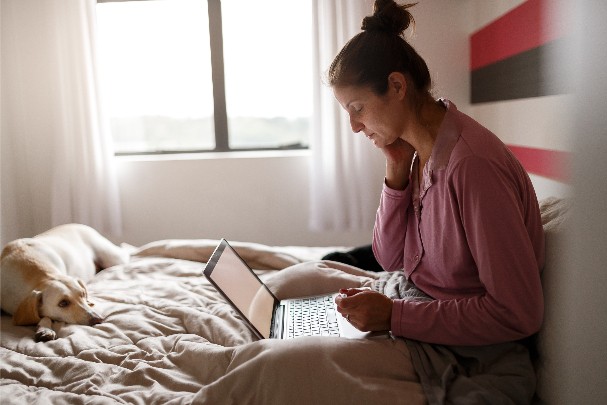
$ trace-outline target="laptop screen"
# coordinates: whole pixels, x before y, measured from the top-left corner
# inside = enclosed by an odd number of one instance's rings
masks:
[[[210,280],[224,297],[233,303],[240,312],[254,327],[262,337],[269,338],[274,307],[276,299],[256,275],[223,238],[206,265],[204,272],[205,276]]]

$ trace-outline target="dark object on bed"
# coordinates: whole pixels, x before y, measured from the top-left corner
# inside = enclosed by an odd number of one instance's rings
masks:
[[[330,260],[354,266],[366,270],[377,272],[385,271],[383,269],[376,260],[372,251],[371,245],[364,245],[345,252],[332,252],[326,255],[321,259],[326,260]]]

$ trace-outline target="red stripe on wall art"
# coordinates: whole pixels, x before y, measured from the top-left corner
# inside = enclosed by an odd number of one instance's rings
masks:
[[[508,145],[509,148],[521,163],[528,173],[533,174],[563,182],[567,182],[570,180],[571,160],[571,152],[560,151],[527,147],[514,145]]]
[[[565,23],[561,17],[562,13],[557,13],[557,8],[562,6],[559,0],[527,0],[522,4],[473,34],[470,39],[470,69],[474,70],[505,59],[512,56],[537,47],[563,36],[567,30]]]

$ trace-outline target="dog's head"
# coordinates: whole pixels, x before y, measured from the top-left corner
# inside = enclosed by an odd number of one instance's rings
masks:
[[[69,278],[49,281],[43,288],[32,291],[22,302],[13,316],[15,325],[24,325],[37,324],[42,318],[47,317],[54,321],[58,321],[73,324],[90,325],[90,326],[101,323],[104,320],[92,309],[93,303],[89,302],[86,288],[82,281]]]

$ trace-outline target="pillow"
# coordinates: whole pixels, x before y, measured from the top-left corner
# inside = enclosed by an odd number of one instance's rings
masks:
[[[556,367],[553,363],[553,355],[561,349],[560,326],[562,322],[563,313],[560,303],[560,297],[568,292],[565,277],[569,260],[568,256],[567,241],[569,234],[570,210],[572,205],[569,199],[550,197],[540,201],[540,211],[545,234],[545,264],[542,274],[542,282],[545,306],[544,321],[541,329],[537,335],[535,345],[538,357],[535,362],[538,379],[536,394],[541,403],[551,403],[558,398],[549,397],[560,391],[553,389],[558,385],[557,376],[553,374]]]
[[[219,240],[203,239],[170,239],[152,242],[135,249],[130,254],[134,256],[154,256],[202,262],[206,263],[219,243]],[[230,242],[230,244],[251,268],[262,270],[276,270],[281,269],[302,262],[294,256],[281,252],[276,248],[256,243],[240,242]]]

